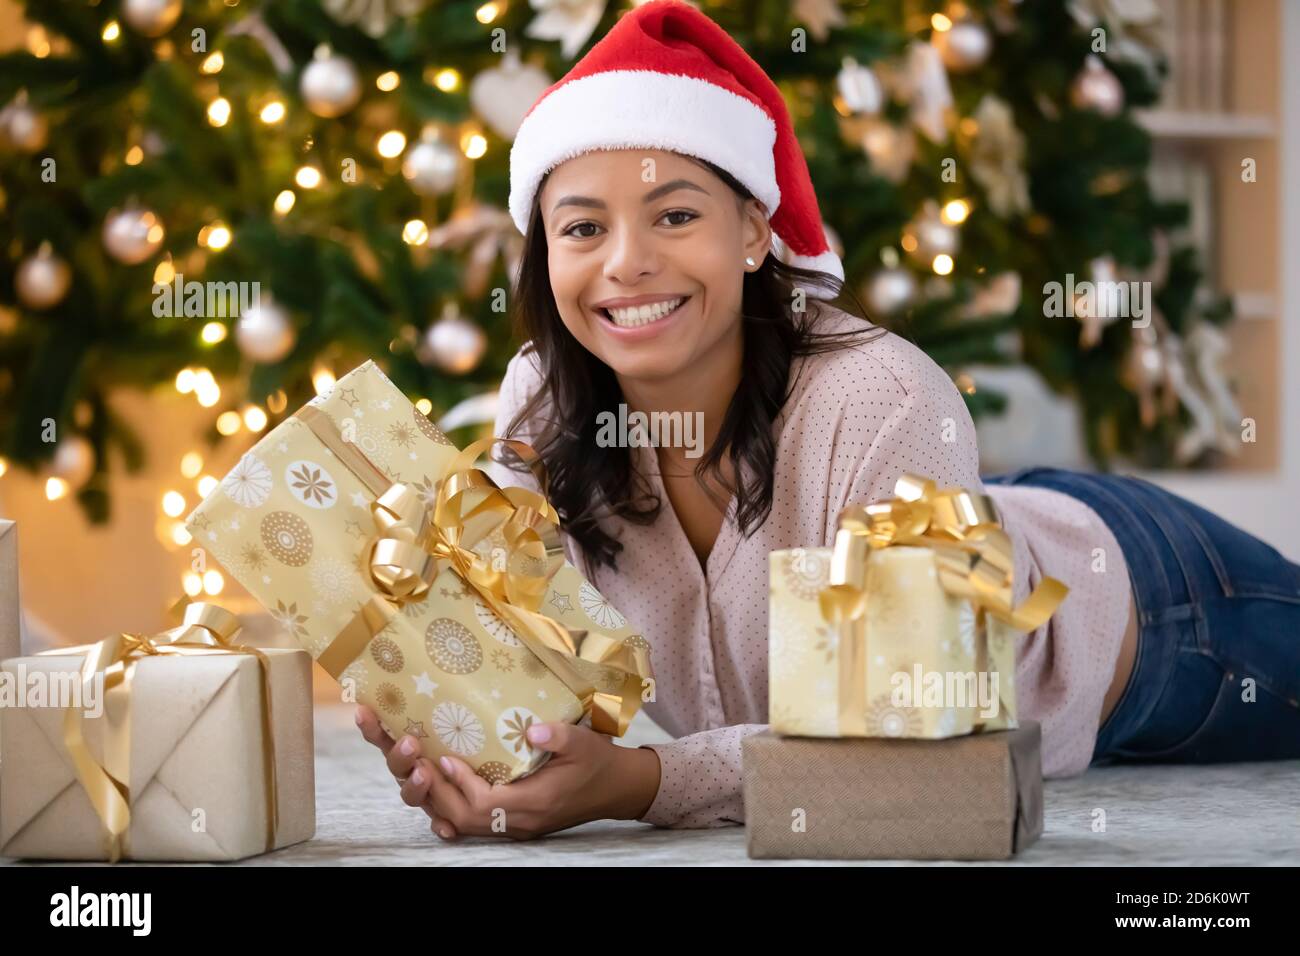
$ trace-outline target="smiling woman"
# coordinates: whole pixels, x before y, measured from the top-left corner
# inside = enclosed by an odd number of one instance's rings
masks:
[[[687,467],[683,449],[659,448],[670,499],[702,561],[734,492],[740,525],[747,530],[761,522],[771,508],[773,463],[772,425],[783,404],[792,360],[883,335],[862,317],[857,328],[825,332],[816,328],[825,308],[819,298],[861,317],[864,311],[834,276],[785,263],[770,253],[774,236],[765,206],[729,173],[706,160],[661,150],[598,150],[566,161],[543,177],[530,217],[518,285],[518,315],[524,334],[545,366],[555,369],[548,393],[518,412],[519,423],[535,415],[544,396],[561,412],[534,438],[551,474],[551,498],[567,517],[566,530],[597,563],[610,563],[618,545],[598,524],[601,512],[648,524],[660,514],[644,475],[637,474],[625,449],[594,456],[601,413],[623,403],[647,413],[689,410],[701,414],[705,455]]]

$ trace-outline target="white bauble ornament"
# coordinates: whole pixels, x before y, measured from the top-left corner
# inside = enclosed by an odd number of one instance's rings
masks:
[[[874,171],[891,182],[897,184],[901,183],[907,176],[916,154],[916,137],[911,127],[897,127],[883,119],[864,120],[860,141]]]
[[[21,303],[31,309],[47,309],[59,303],[66,295],[71,283],[71,271],[66,261],[53,253],[49,242],[41,244],[36,254],[25,259],[19,264],[15,278],[16,290]]]
[[[409,148],[402,162],[402,173],[415,193],[428,196],[446,194],[454,188],[461,172],[462,156],[459,150],[449,143],[432,136],[423,139]]]
[[[182,5],[180,0],[124,0],[122,7],[122,16],[133,30],[148,37],[159,37],[173,27],[180,16]]]
[[[121,263],[128,265],[136,265],[146,260],[160,248],[166,232],[154,212],[147,209],[130,206],[126,208],[111,210],[105,220],[102,233],[102,240],[108,252]]]
[[[22,90],[14,100],[0,111],[0,142],[12,148],[25,152],[37,152],[46,145],[48,138],[48,123],[44,115],[28,103],[26,93]]]
[[[1074,80],[1071,89],[1071,100],[1078,108],[1094,110],[1104,116],[1111,117],[1118,115],[1123,109],[1125,104],[1123,87],[1117,78],[1104,65],[1101,59],[1094,54],[1088,56],[1083,69]]]
[[[904,309],[914,301],[917,291],[916,279],[910,271],[901,267],[887,268],[876,271],[868,282],[865,292],[866,304],[873,313],[884,316],[892,315]]]
[[[482,70],[476,74],[469,87],[469,99],[474,110],[502,139],[513,140],[528,109],[552,83],[550,76],[539,67],[521,62],[515,48],[509,47],[500,66]]]
[[[300,82],[300,91],[306,104],[311,112],[323,118],[333,118],[343,115],[355,106],[361,95],[361,84],[357,71],[350,61],[331,52],[328,46],[317,47],[314,60],[303,71]]]
[[[955,72],[963,72],[975,69],[986,61],[991,51],[992,43],[988,29],[982,24],[973,20],[963,20],[956,23],[948,30],[935,32],[931,39],[947,68]]]
[[[271,364],[279,361],[289,354],[295,343],[295,334],[288,315],[284,309],[267,296],[261,296],[258,303],[243,311],[235,325],[235,341],[242,355],[251,360],[263,364]]]
[[[481,361],[487,346],[486,336],[480,327],[461,316],[455,305],[449,305],[444,311],[443,316],[426,330],[418,358],[427,364],[432,364],[452,374],[463,374],[469,372]]]
[[[882,85],[875,72],[850,57],[846,57],[837,78],[837,85],[840,95],[850,110],[858,115],[875,115],[879,113],[884,103],[884,93]]]
[[[51,470],[54,475],[65,480],[72,488],[77,488],[84,484],[93,472],[95,460],[94,452],[90,442],[80,435],[72,435],[58,442],[52,459]]]
[[[948,224],[942,220],[937,204],[929,199],[918,214],[905,228],[905,236],[911,237],[912,242],[905,242],[904,246],[914,259],[927,265],[931,264],[936,256],[941,255],[955,256],[960,246],[960,234],[956,227]]]

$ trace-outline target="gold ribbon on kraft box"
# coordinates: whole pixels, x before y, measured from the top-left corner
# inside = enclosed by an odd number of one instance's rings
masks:
[[[958,487],[939,490],[933,481],[908,473],[897,480],[894,498],[873,505],[850,505],[840,512],[827,584],[817,595],[823,620],[840,631],[838,725],[843,736],[866,736],[868,641],[865,612],[870,598],[867,588],[867,562],[873,551],[894,546],[919,546],[933,549],[940,584],[950,596],[970,601],[976,616],[976,671],[987,667],[987,615],[1021,631],[1032,631],[1047,621],[1068,593],[1066,585],[1046,576],[1019,607],[1013,607],[1014,561],[1012,545],[991,499]]]
[[[484,438],[469,445],[448,462],[432,506],[426,506],[414,488],[391,480],[343,433],[329,414],[308,403],[295,415],[376,497],[369,508],[376,528],[364,546],[370,581],[375,590],[316,660],[337,680],[408,602],[425,600],[444,562],[512,629],[519,639],[570,689],[590,718],[594,731],[622,737],[640,705],[642,689],[652,677],[647,650],[597,631],[570,628],[538,612],[549,583],[564,560],[559,538],[559,517],[545,495],[549,481],[539,456],[528,444],[512,439]],[[517,487],[502,488],[473,463],[498,442],[510,448],[536,476],[542,494]],[[575,665],[578,660],[622,673],[621,688],[616,692],[600,691]],[[470,549],[498,528],[507,544],[505,561],[492,561]],[[470,508],[469,499],[478,494],[482,499]]]
[[[131,822],[132,798],[129,787],[132,719],[141,720],[139,715],[132,716],[131,693],[135,664],[149,656],[253,655],[258,659],[261,678],[261,715],[267,823],[266,849],[275,849],[278,828],[277,793],[270,683],[266,655],[255,647],[231,643],[241,626],[236,616],[214,604],[197,602],[186,605],[182,625],[151,635],[117,633],[92,644],[55,648],[36,656],[84,655],[80,676],[84,696],[97,679],[103,680],[105,731],[102,762],[95,759],[84,737],[82,708],[74,704],[67,707],[64,719],[64,745],[73,763],[78,778],[105,830],[110,863],[130,854],[127,842]]]

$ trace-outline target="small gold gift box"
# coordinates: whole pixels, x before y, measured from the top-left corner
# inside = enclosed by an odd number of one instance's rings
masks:
[[[834,548],[797,548],[770,553],[769,658],[769,722],[773,732],[790,736],[942,738],[1015,727],[1015,633],[1035,629],[1047,620],[1068,591],[1060,582],[1046,577],[1018,609],[1012,609],[1012,550],[990,498],[955,488],[940,492],[926,479],[906,474],[896,485],[896,499],[870,506],[850,506],[841,514]]]

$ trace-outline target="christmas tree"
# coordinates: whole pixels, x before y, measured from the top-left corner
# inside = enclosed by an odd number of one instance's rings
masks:
[[[509,287],[523,242],[505,212],[511,139],[527,107],[629,8],[619,0],[461,3],[454,0],[104,0],[27,3],[25,48],[0,57],[0,452],[7,462],[64,476],[94,519],[109,514],[111,448],[131,466],[148,454],[148,440],[115,420],[108,398],[115,388],[173,382],[213,411],[212,437],[262,430],[364,357],[380,357],[394,382],[434,415],[494,389],[512,352]],[[724,0],[699,4],[766,69],[784,90],[820,197],[828,231],[873,319],[914,340],[955,376],[976,415],[998,408],[999,398],[960,373],[966,363],[1025,363],[1080,403],[1090,451],[1097,462],[1169,463],[1188,418],[1172,388],[1183,336],[1195,322],[1227,320],[1226,308],[1198,309],[1196,250],[1170,249],[1162,237],[1186,218],[1186,208],[1155,202],[1146,182],[1152,144],[1130,109],[1155,101],[1163,69],[1143,24],[1104,0],[948,3],[913,0]],[[1078,290],[1078,283],[1149,280],[1154,293],[1146,329]]]

